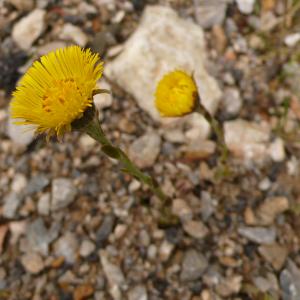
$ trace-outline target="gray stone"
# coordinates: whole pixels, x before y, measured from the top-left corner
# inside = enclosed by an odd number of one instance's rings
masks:
[[[183,69],[188,72],[193,73],[196,81],[204,104],[211,113],[216,112],[221,94],[220,90],[214,78],[209,75],[205,69],[206,58],[204,36],[203,30],[197,25],[189,21],[179,18],[175,11],[168,7],[160,6],[147,6],[145,10],[138,28],[126,42],[123,50],[120,55],[111,62],[106,64],[105,73],[110,80],[114,81],[129,93],[134,96],[139,106],[151,115],[155,120],[161,120],[154,104],[154,94],[157,83],[166,73],[175,69]]]
[[[182,265],[182,270],[180,276],[181,280],[184,281],[193,281],[199,279],[203,274],[207,268],[208,266],[208,262],[206,258],[200,253],[193,249],[189,249],[184,255]]]
[[[67,262],[71,264],[75,263],[77,257],[78,245],[79,247],[77,238],[75,234],[71,232],[67,232],[57,240],[54,245],[54,253],[58,256],[63,256]]]
[[[223,23],[225,16],[227,5],[228,0],[194,0],[195,10],[195,17],[198,24],[202,27],[206,29],[211,27],[215,25],[220,25]]]
[[[42,191],[50,182],[49,178],[42,174],[40,174],[31,178],[26,188],[25,193],[27,195],[31,195],[38,192]]]
[[[8,218],[12,218],[16,217],[16,214],[18,209],[21,205],[24,199],[24,197],[20,194],[14,193],[16,192],[11,192],[5,197],[4,198],[3,213],[2,211],[3,216]]]
[[[226,113],[230,116],[237,116],[242,106],[242,101],[239,90],[235,88],[231,87],[227,88],[226,88],[224,92],[224,108]]]
[[[269,228],[259,227],[241,227],[239,228],[238,229],[238,233],[251,241],[255,242],[259,244],[271,244],[275,242],[276,236],[276,231],[273,227]]]
[[[96,233],[96,241],[98,246],[101,246],[107,239],[112,232],[114,227],[115,220],[115,216],[113,215],[108,215],[104,217],[104,219]]]
[[[128,294],[128,299],[131,300],[148,300],[147,290],[146,289],[144,285],[138,285],[131,289]]]
[[[201,216],[204,221],[207,221],[216,210],[217,204],[218,206],[218,201],[215,199],[211,197],[210,193],[209,193],[206,191],[202,191],[201,194]]]
[[[300,271],[299,269],[292,260],[288,260],[287,268],[283,270],[280,274],[280,283],[282,294],[282,299],[285,300],[299,300],[300,298]]]
[[[138,167],[143,168],[149,167],[153,165],[158,155],[159,155],[161,143],[161,139],[159,135],[158,134],[154,132],[150,132],[135,140],[131,145],[129,149],[129,156],[135,163]]]
[[[52,197],[51,210],[54,211],[58,210],[62,208],[66,207],[74,201],[77,193],[77,190],[73,183],[70,179],[64,178],[57,178],[52,181]]]
[[[139,242],[142,246],[147,247],[148,247],[151,241],[151,239],[147,231],[143,229],[143,231],[142,229],[139,233]]]
[[[35,9],[30,13],[17,22],[14,26],[12,32],[12,37],[15,42],[21,49],[25,50],[29,50],[32,45],[36,39],[40,36],[45,27],[45,16],[46,12],[41,9]]]
[[[60,228],[60,224],[58,223],[54,223],[51,227],[50,229],[47,229],[42,218],[39,218],[29,224],[26,233],[26,235],[28,243],[28,247],[30,250],[38,252],[44,255],[48,255],[49,248],[49,244],[55,239],[57,238]]]

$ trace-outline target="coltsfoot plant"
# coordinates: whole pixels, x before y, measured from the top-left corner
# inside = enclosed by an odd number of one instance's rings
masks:
[[[155,95],[155,104],[157,109],[162,117],[180,117],[195,112],[200,113],[209,123],[217,138],[217,144],[220,155],[219,165],[216,176],[217,178],[230,176],[231,172],[228,163],[228,149],[226,145],[222,126],[206,108],[202,103],[200,95],[194,78],[184,71],[182,70],[175,70],[165,75],[158,83]]]
[[[15,119],[15,124],[27,125],[34,130],[36,134],[44,134],[48,140],[52,136],[56,136],[60,140],[65,133],[75,130],[86,133],[102,145],[102,150],[106,155],[119,161],[123,171],[131,175],[150,188],[155,195],[161,200],[163,214],[162,215],[162,222],[166,223],[175,221],[168,208],[168,198],[163,192],[155,179],[147,174],[143,173],[129,158],[120,148],[112,144],[103,131],[93,101],[93,95],[109,92],[97,88],[96,83],[101,78],[103,70],[103,64],[98,54],[94,54],[88,49],[84,50],[78,46],[69,46],[52,52],[42,57],[31,66],[20,81],[13,95],[10,108],[11,114],[11,118]]]

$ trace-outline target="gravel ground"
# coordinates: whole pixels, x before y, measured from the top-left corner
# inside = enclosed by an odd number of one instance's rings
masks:
[[[217,300],[222,299],[245,300],[300,300],[300,190],[299,186],[300,56],[300,0],[133,0],[0,0],[0,254],[0,299],[65,300],[69,299],[124,300]],[[76,133],[67,134],[61,143],[53,139],[48,143],[10,122],[8,109],[11,95],[17,81],[36,58],[52,50],[71,44],[89,47],[100,53],[105,63],[105,71],[101,86],[112,90],[112,95],[94,97],[104,129],[114,143],[121,146],[141,168],[155,177],[172,200],[171,209],[180,222],[163,226],[159,223],[160,203],[145,186],[120,171],[117,163],[105,157],[96,143],[87,136]],[[228,163],[230,174],[220,173],[216,136],[211,131],[207,122],[197,114],[174,120],[161,120],[153,107],[153,89],[164,72],[177,67],[182,67],[194,72],[204,103],[222,124],[229,153]]]

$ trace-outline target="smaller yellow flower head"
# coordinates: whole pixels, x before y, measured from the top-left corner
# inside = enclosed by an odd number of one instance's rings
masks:
[[[155,104],[161,116],[166,117],[178,117],[193,112],[196,106],[197,96],[197,88],[195,83],[192,77],[185,72],[180,70],[176,70],[165,75],[158,83],[155,95]]]
[[[93,96],[93,92],[96,88],[97,81],[102,75],[103,66],[98,54],[93,54],[89,49],[85,50],[77,46],[69,46],[52,52],[42,57],[31,66],[21,80],[13,95],[11,106],[11,117],[18,120],[16,124],[34,125],[37,133],[47,133],[48,137],[55,134],[60,137],[66,132],[71,130],[71,122],[82,117],[85,110],[92,106]]]

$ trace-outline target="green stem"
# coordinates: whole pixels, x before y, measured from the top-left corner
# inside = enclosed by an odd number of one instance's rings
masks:
[[[226,164],[228,158],[228,154],[229,152],[226,144],[223,130],[218,120],[213,117],[200,101],[197,104],[196,111],[202,115],[204,116],[204,117],[208,122],[211,126],[217,137],[218,144],[219,150],[221,154],[221,163],[225,163]]]
[[[107,139],[98,119],[95,118],[84,127],[84,131],[91,137],[97,141],[102,145],[102,149],[105,154],[112,158],[119,160],[123,166],[123,171],[131,175],[137,179],[141,182],[147,185],[157,197],[165,203],[167,199],[167,197],[163,192],[159,186],[155,179],[150,176],[143,173],[129,158],[121,149],[115,146]]]
[[[200,99],[198,99],[197,104],[195,111],[201,114],[208,121],[217,137],[217,145],[219,152],[221,155],[219,165],[217,169],[217,171],[215,175],[217,180],[218,179],[225,177],[230,176],[232,173],[228,164],[228,158],[229,152],[226,144],[225,141],[224,133],[220,123],[210,113],[204,106],[200,101]]]

